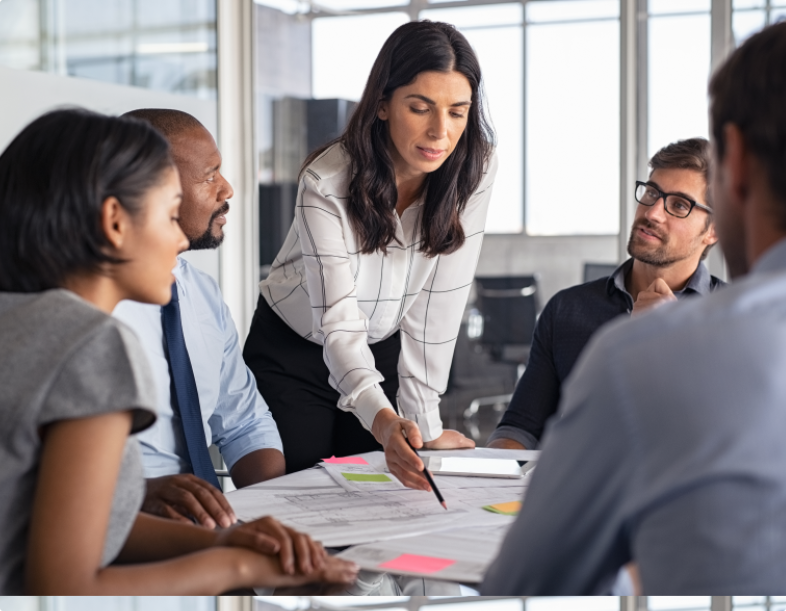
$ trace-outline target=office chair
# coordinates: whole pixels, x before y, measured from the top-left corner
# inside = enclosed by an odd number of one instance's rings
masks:
[[[521,377],[527,363],[538,312],[537,277],[533,275],[524,276],[476,277],[476,307],[480,315],[479,341],[489,352],[493,361],[508,363],[517,365],[517,379]],[[490,406],[498,413],[502,413],[511,399],[511,394],[474,398],[463,412],[464,426],[475,441],[479,441],[480,433],[478,422],[478,414],[481,407]]]

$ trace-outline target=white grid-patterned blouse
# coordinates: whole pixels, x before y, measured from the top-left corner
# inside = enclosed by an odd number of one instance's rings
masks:
[[[361,254],[346,211],[349,160],[341,145],[332,146],[303,172],[297,196],[295,220],[266,280],[260,282],[260,291],[274,311],[299,335],[323,346],[324,359],[329,369],[329,384],[340,393],[338,408],[354,412],[369,430],[378,411],[392,408],[379,384],[383,380],[368,346],[401,331],[398,405],[401,414],[417,423],[426,442],[438,438],[443,431],[439,412],[439,396],[446,388],[454,347],[479,256],[492,187],[497,168],[496,154],[492,155],[480,186],[467,203],[461,218],[466,237],[464,245],[455,253],[428,258],[418,251],[423,200],[415,202],[398,218],[396,235],[401,244],[390,243],[387,254]]]

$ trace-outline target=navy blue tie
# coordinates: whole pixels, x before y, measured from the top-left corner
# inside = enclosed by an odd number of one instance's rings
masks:
[[[180,415],[190,462],[194,474],[210,483],[221,490],[206,444],[198,393],[194,375],[184,338],[176,283],[172,283],[172,298],[169,304],[162,307],[162,325],[167,358],[169,363],[172,386],[171,399],[173,410]]]

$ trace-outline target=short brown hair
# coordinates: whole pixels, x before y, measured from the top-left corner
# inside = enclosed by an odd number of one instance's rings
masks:
[[[666,169],[688,169],[701,173],[705,181],[704,204],[712,208],[710,181],[710,174],[712,163],[709,140],[703,138],[695,137],[671,143],[662,148],[653,155],[649,162],[652,171]],[[707,214],[704,231],[708,230],[712,222],[712,215]],[[708,245],[701,256],[702,261],[706,258],[713,245]]]
[[[664,169],[687,169],[702,173],[706,185],[705,192],[705,204],[711,207],[709,183],[711,166],[710,142],[706,139],[697,137],[674,142],[665,146],[655,153],[649,161],[649,165],[652,171]]]
[[[786,23],[779,23],[768,27],[751,37],[731,55],[712,77],[709,88],[711,129],[716,143],[718,160],[722,159],[725,153],[724,126],[732,123],[738,127],[748,148],[763,163],[769,182],[769,186],[775,196],[782,204],[780,214],[782,228],[786,230]]]

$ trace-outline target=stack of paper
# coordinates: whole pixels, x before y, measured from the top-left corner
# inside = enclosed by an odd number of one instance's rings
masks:
[[[363,457],[350,457],[348,458],[337,458],[325,459],[321,464],[335,482],[344,489],[350,492],[396,490],[407,489],[396,477],[380,468],[372,466]]]
[[[465,583],[479,583],[497,553],[508,527],[508,525],[492,527],[457,529],[360,545],[341,552],[338,556],[356,563],[363,569],[375,571],[419,576]]]

